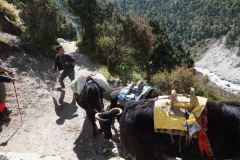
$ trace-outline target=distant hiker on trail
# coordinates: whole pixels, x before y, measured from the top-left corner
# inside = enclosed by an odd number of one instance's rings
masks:
[[[63,80],[68,76],[71,81],[73,81],[75,79],[74,72],[74,65],[75,59],[71,56],[65,53],[63,47],[60,45],[56,46],[56,48],[58,54],[56,55],[54,69],[52,73],[55,74],[57,69],[58,69],[58,71],[64,70],[63,71],[59,79],[59,81],[61,86],[60,88],[56,88],[60,90],[60,89],[65,88],[65,84],[64,84]]]
[[[6,106],[6,91],[4,82],[13,83],[17,80],[14,77],[14,76],[13,72],[9,70],[4,68],[1,59],[0,60],[0,121],[8,121],[12,118],[7,117],[12,113],[12,110],[8,110]],[[9,74],[8,75],[6,74],[5,73],[5,72]]]

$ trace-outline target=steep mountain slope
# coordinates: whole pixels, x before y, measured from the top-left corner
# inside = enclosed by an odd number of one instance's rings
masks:
[[[81,26],[79,18],[74,16],[75,15],[71,15],[73,14],[69,12],[67,8],[64,7],[62,0],[55,0],[55,1],[59,8],[62,13],[66,16],[68,23],[70,23],[76,28],[77,34],[78,36],[80,31],[81,30]]]
[[[200,60],[195,63],[195,66],[202,69],[207,69],[203,72],[209,71],[211,75],[213,79],[211,79],[220,85],[222,85],[220,87],[226,90],[237,94],[240,89],[240,47],[233,46],[229,45],[225,45],[225,41],[226,39],[227,38],[223,37],[222,38],[214,41],[210,44],[209,43],[208,49],[204,54]],[[216,74],[219,78],[220,79],[213,78]]]
[[[142,16],[146,15],[149,18],[153,18],[157,20],[162,27],[166,27],[168,32],[169,33],[174,44],[181,43],[187,44],[189,46],[193,46],[197,44],[205,39],[214,37],[218,38],[219,36],[227,34],[228,31],[232,31],[231,38],[230,38],[233,42],[237,40],[239,35],[240,25],[239,10],[240,12],[240,1],[238,0],[221,1],[217,0],[186,0],[137,0],[133,1],[125,0],[101,0],[101,2],[112,2],[118,11],[123,14],[133,10],[138,13]]]

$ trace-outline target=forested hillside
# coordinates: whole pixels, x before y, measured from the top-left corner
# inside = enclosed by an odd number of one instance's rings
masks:
[[[76,26],[72,22],[73,19],[70,19],[69,15],[66,15],[61,6],[57,5],[56,1],[48,0],[0,0],[0,13],[4,13],[10,20],[15,22],[21,29],[22,32],[21,37],[28,39],[28,41],[45,51],[47,55],[55,54],[56,53],[51,53],[51,49],[49,52],[51,45],[56,43],[56,39],[59,37],[70,40],[76,39],[77,33]],[[19,13],[16,16],[15,13]]]
[[[220,99],[218,94],[212,93],[212,89],[207,87],[207,79],[199,77],[192,68],[195,62],[190,49],[185,44],[192,46],[196,43],[209,37],[217,37],[227,33],[227,31],[233,29],[229,34],[230,39],[234,39],[237,34],[230,34],[231,33],[237,32],[237,26],[229,24],[240,21],[236,18],[239,2],[231,3],[225,1],[226,5],[217,5],[218,1],[210,2],[206,6],[204,1],[198,6],[200,2],[188,1],[149,1],[122,1],[118,2],[112,1],[114,5],[106,0],[102,3],[98,0],[64,0],[60,1],[46,0],[0,0],[0,11],[7,16],[18,25],[22,32],[21,36],[38,49],[44,50],[40,54],[55,56],[56,52],[51,49],[52,45],[56,43],[56,39],[59,37],[70,40],[76,40],[76,29],[72,23],[69,23],[69,15],[80,21],[81,27],[77,28],[79,35],[76,43],[79,49],[90,56],[93,61],[109,75],[120,77],[121,81],[124,85],[129,81],[136,82],[140,80],[145,80],[150,85],[156,86],[164,93],[168,93],[170,88],[174,88],[178,92],[189,91],[191,87],[195,88],[198,95],[209,97],[211,99]],[[12,17],[16,11],[20,15],[15,19],[20,19],[20,23]],[[120,10],[122,14],[115,12],[116,8]],[[229,13],[225,14],[224,6]],[[4,42],[4,38],[0,37],[0,41]],[[155,13],[150,6],[154,6]],[[134,8],[135,11],[127,12]],[[147,13],[148,17],[142,15]],[[12,12],[11,8],[16,8]],[[155,20],[150,18],[155,16]],[[225,23],[227,18],[229,23]],[[232,6],[234,9],[229,10]]]
[[[112,2],[117,10],[122,14],[127,12],[133,10],[142,16],[145,15],[149,18],[154,18],[159,22],[161,26],[165,26],[174,44],[181,43],[185,44],[189,46],[193,46],[204,40],[208,38],[217,38],[223,35],[227,35],[227,42],[236,44],[240,46],[240,1],[238,0],[175,0],[136,0],[132,1],[126,0],[101,0],[101,2]]]

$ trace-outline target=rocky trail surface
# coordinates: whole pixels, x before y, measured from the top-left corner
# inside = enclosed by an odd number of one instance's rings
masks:
[[[54,59],[49,59],[41,55],[33,53],[29,54],[22,51],[11,52],[1,52],[0,57],[3,61],[6,67],[15,70],[15,77],[20,81],[15,83],[19,102],[22,113],[22,123],[18,110],[13,84],[6,84],[7,92],[7,107],[13,110],[11,117],[11,121],[7,123],[0,122],[1,131],[0,148],[0,159],[4,157],[8,160],[16,158],[26,160],[40,160],[44,159],[53,160],[85,160],[90,159],[103,160],[110,159],[114,160],[123,159],[123,150],[119,142],[104,139],[103,134],[99,134],[95,139],[92,135],[92,128],[90,122],[87,118],[84,110],[78,106],[73,97],[73,93],[70,87],[70,81],[67,77],[65,80],[66,88],[58,92],[55,88],[59,85],[57,81],[57,76],[51,74],[54,62]],[[71,54],[76,58],[75,77],[84,76],[91,74],[99,73],[97,68],[86,55],[80,53],[75,43],[62,40],[60,43],[64,48],[67,53]],[[112,130],[114,135],[115,140],[118,140],[118,134],[117,130]],[[104,99],[105,109],[109,102]]]

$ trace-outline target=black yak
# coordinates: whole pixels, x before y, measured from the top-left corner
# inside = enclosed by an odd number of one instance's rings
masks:
[[[99,87],[93,80],[87,82],[85,87],[82,92],[81,97],[75,94],[75,98],[79,106],[83,108],[86,112],[87,116],[91,122],[93,129],[93,135],[97,135],[98,131],[96,123],[95,124],[96,119],[99,120],[100,127],[99,132],[104,132],[104,136],[107,140],[108,139],[112,137],[111,128],[112,119],[119,114],[121,114],[122,110],[116,108],[108,111],[105,111],[104,109],[103,100],[102,102],[103,95]],[[99,113],[102,113],[100,116]]]
[[[132,101],[128,103],[123,111],[122,116],[120,120],[120,136],[121,142],[127,153],[129,153],[136,157],[137,160],[147,160],[162,159],[163,154],[173,157],[180,157],[184,159],[194,160],[211,159],[234,159],[240,157],[240,102],[229,102],[217,101],[207,102],[208,110],[207,114],[208,118],[207,129],[206,134],[210,143],[214,157],[209,158],[206,154],[202,157],[198,144],[198,139],[193,137],[187,146],[186,143],[186,137],[184,136],[165,134],[167,133],[160,133],[154,132],[154,127],[153,112],[155,101],[153,100],[141,100],[139,101]]]

